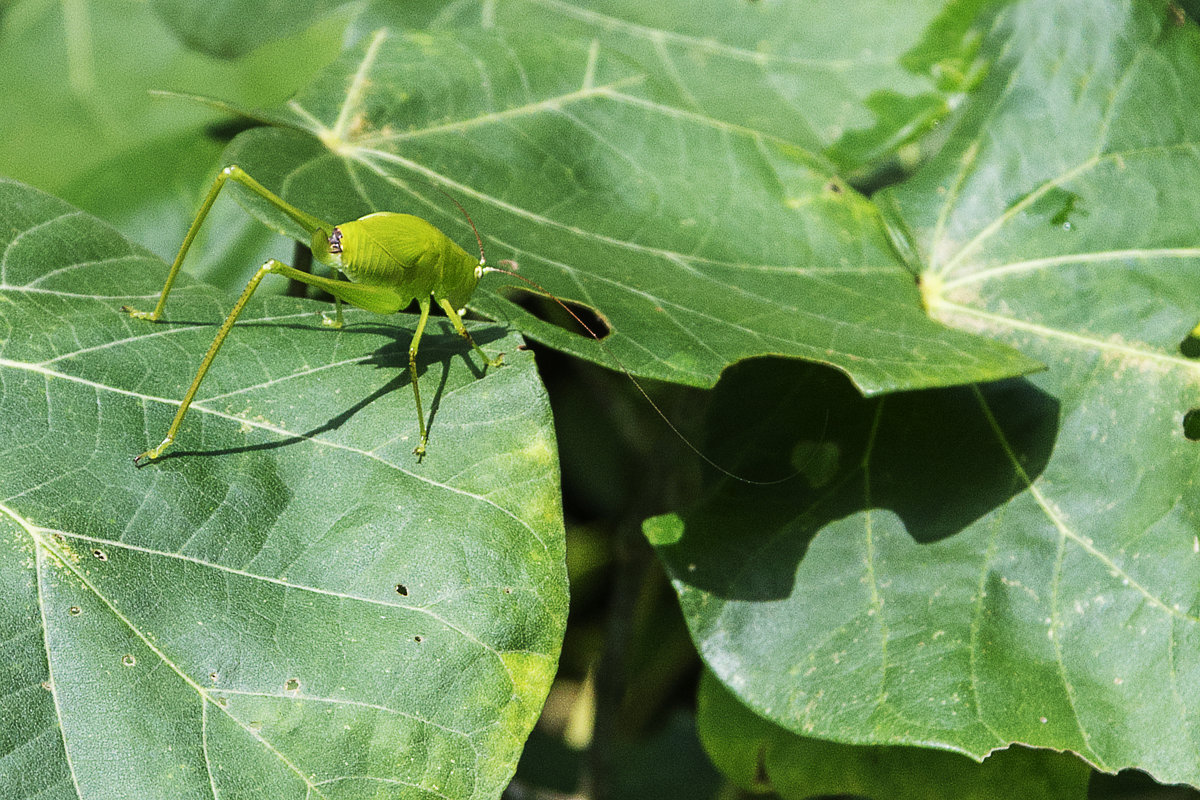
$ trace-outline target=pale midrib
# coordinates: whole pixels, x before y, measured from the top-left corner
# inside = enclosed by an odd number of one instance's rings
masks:
[[[379,48],[388,37],[386,29],[376,32],[353,77],[342,104],[333,128],[330,132],[338,141],[343,140],[349,128],[353,112],[360,102],[363,92],[367,85],[367,76],[377,57]]]
[[[368,136],[357,139],[345,146],[348,156],[359,150],[368,151],[370,145],[378,143],[392,144],[433,134],[454,133],[468,131],[474,128],[531,115],[543,111],[554,110],[561,106],[596,97],[616,96],[615,90],[644,81],[644,76],[634,75],[612,83],[599,86],[585,86],[579,90],[530,103],[451,122],[419,128],[407,131],[376,136]],[[305,111],[306,118],[312,116]]]
[[[892,60],[887,57],[834,60],[784,56],[747,50],[712,39],[701,38],[666,30],[646,26],[593,11],[569,5],[558,0],[530,0],[532,4],[545,6],[586,23],[611,30],[619,30],[632,36],[656,43],[669,43],[706,51],[720,53],[733,59],[763,66],[771,64],[784,64],[833,71],[840,71],[872,63],[887,63]]]
[[[691,265],[699,264],[740,270],[796,272],[799,277],[809,274],[810,270],[782,265],[756,265],[747,263],[726,261],[669,250],[620,239],[553,219],[513,204],[454,180],[433,169],[394,153],[367,148],[355,148],[356,160],[386,180],[395,180],[394,176],[377,164],[376,160],[394,163],[460,193],[526,221],[562,231],[588,241]],[[837,270],[811,270],[828,272]]]
[[[698,317],[714,325],[731,329],[762,342],[778,342],[802,349],[816,357],[824,354],[829,357],[852,355],[849,351],[836,349],[828,343],[823,347],[769,331],[751,328],[731,320],[716,316],[705,308],[685,306],[678,302],[634,288],[615,279],[595,273],[588,273],[591,279],[631,293],[665,308],[671,308],[682,314]],[[842,326],[896,338],[903,335],[920,342],[936,342],[936,338],[909,334],[898,334],[894,331],[851,324],[842,319],[798,306],[782,307],[782,309],[820,321],[833,327]],[[912,361],[902,356],[883,357],[877,354],[863,360],[883,368],[893,365],[908,366]],[[766,305],[778,305],[779,301],[758,295],[735,285],[723,285],[727,291],[735,291],[747,300]],[[572,276],[578,271],[563,263],[542,258],[543,262],[551,265]],[[661,355],[653,352],[631,339],[626,340],[641,347],[657,361],[669,367]],[[835,284],[829,287],[844,293],[850,293],[851,289]],[[684,328],[682,329],[698,341],[699,334]],[[709,350],[714,349],[705,342],[700,343]],[[716,283],[721,283],[717,279],[702,275]],[[807,274],[800,277],[816,278]]]
[[[939,299],[936,307],[939,312],[944,309],[959,314],[985,320],[1006,327],[1031,333],[1044,338],[1065,342],[1075,347],[1106,353],[1130,356],[1140,360],[1164,364],[1172,367],[1194,371],[1200,371],[1200,361],[1111,342],[1018,319]]]
[[[1139,260],[1200,258],[1200,248],[1133,248],[1128,249],[1069,254],[1033,259],[1005,264],[978,270],[959,277],[948,279],[943,282],[943,289],[949,289],[957,286],[984,282],[991,279],[1040,270],[1046,268],[1067,264],[1098,263],[1128,260]]]
[[[83,217],[84,213],[75,208],[48,218],[40,220],[33,225],[18,232],[9,240],[0,256],[0,284],[7,284],[8,257],[13,248],[24,238],[42,229],[50,226],[64,219]],[[0,179],[0,184],[20,186],[16,181],[5,179]]]
[[[710,128],[757,141],[770,141],[791,148],[794,144],[761,131],[627,94],[617,90],[645,81],[645,75],[634,75],[600,86],[591,85],[594,57],[591,51],[581,88],[573,92],[546,98],[527,104],[452,122],[388,135],[347,140],[339,127],[360,98],[355,92],[374,59],[374,50],[383,39],[378,35],[355,75],[334,128],[327,128],[312,113],[295,101],[288,104],[312,126],[313,133],[341,156],[358,162],[385,178],[391,178],[375,161],[394,163],[518,217],[538,224],[556,228],[587,239],[634,251],[696,264],[706,264],[734,269],[764,270],[793,270],[799,268],[780,265],[739,263],[689,255],[619,239],[556,221],[527,209],[521,208],[452,180],[436,171],[396,153],[370,146],[376,144],[391,144],[432,134],[461,132],[484,125],[518,118],[591,99],[604,98],[676,118],[689,120]]]
[[[70,351],[38,363],[36,366],[46,367],[57,362],[108,349],[141,342],[150,339],[172,336],[180,336],[188,333],[196,334],[196,327],[188,325],[172,327],[140,334]],[[247,324],[268,323],[313,316],[314,311],[309,310],[303,312],[271,317],[250,318],[242,320],[242,327]],[[162,320],[158,324],[169,324],[169,320]]]
[[[221,709],[232,722],[264,746],[307,786],[321,797],[326,797],[308,778],[304,773],[276,748],[222,707],[206,689],[190,677],[163,652],[90,581],[85,573],[74,564],[69,556],[58,549],[52,539],[42,535],[42,530],[30,525],[21,517],[8,507],[0,505],[0,512],[10,517],[27,532],[40,551],[50,555],[54,561],[74,575],[76,579],[90,590],[94,597],[108,608],[110,613],[124,625],[149,650],[201,698],[204,708],[211,704]],[[46,603],[42,597],[40,587],[43,580],[38,575],[39,597],[44,626]],[[55,689],[55,705],[61,731],[63,725]],[[74,769],[71,765],[72,778],[78,790]],[[50,682],[53,689],[53,674]],[[67,749],[64,736],[64,751]]]
[[[291,438],[298,438],[319,445],[346,451],[376,461],[409,477],[432,486],[488,505],[511,519],[525,529],[543,549],[548,551],[547,545],[534,529],[510,510],[503,507],[488,498],[435,480],[411,471],[372,452],[318,437],[301,434],[272,424],[250,419],[208,408],[201,402],[194,402],[191,409],[246,426]],[[47,378],[68,380],[101,391],[134,398],[144,402],[153,402],[177,406],[181,405],[179,400],[153,396],[95,382],[81,377],[55,371],[40,365],[0,358],[0,366],[39,374]]]
[[[950,275],[970,255],[1019,213],[1027,208],[1050,191],[1091,170],[1105,162],[1112,161],[1122,163],[1124,159],[1179,150],[1195,150],[1200,143],[1188,141],[1171,143],[1121,151],[1114,151],[1091,157],[1054,177],[1047,180],[1019,201],[1008,208],[989,224],[985,226],[967,243],[942,265],[931,264],[931,271],[943,275]]]
[[[361,596],[343,593],[308,585],[292,583],[284,579],[251,573],[244,570],[204,560],[179,553],[163,551],[113,540],[73,533],[37,528],[38,531],[56,532],[75,540],[101,545],[110,548],[124,550],[169,559],[187,562],[192,564],[249,579],[277,585],[285,588],[343,600],[347,600],[423,614],[457,633],[498,657],[500,653],[466,630],[462,629],[426,607],[396,604]]]
[[[973,390],[980,407],[986,418],[1011,467],[1023,486],[1030,494],[1047,519],[1063,538],[1073,542],[1109,570],[1109,574],[1121,579],[1122,583],[1134,588],[1148,602],[1171,616],[1189,623],[1200,623],[1200,617],[1192,616],[1163,602],[1114,561],[1095,546],[1091,539],[1074,531],[1057,511],[1025,469],[1018,455],[1014,452],[999,423],[992,413],[978,386],[974,386]]]

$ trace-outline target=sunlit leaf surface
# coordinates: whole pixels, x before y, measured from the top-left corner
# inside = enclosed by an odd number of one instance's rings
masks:
[[[0,545],[0,617],[6,656],[0,669],[5,760],[0,773],[0,795],[6,797],[159,798],[495,798],[505,786],[553,676],[567,610],[555,438],[541,384],[519,338],[493,326],[475,326],[475,336],[489,351],[507,351],[505,367],[483,371],[466,344],[436,320],[425,333],[419,365],[432,420],[429,455],[420,465],[410,453],[418,430],[405,366],[413,319],[352,313],[341,332],[321,327],[318,303],[277,297],[251,303],[219,356],[174,447],[161,461],[136,471],[130,457],[160,439],[231,298],[200,284],[184,283],[167,306],[167,322],[148,323],[117,312],[123,304],[151,305],[167,267],[91,217],[14,182],[0,182]]]
[[[829,364],[845,371],[864,393],[996,379],[1038,369],[1038,362],[990,339],[960,332],[931,321],[921,307],[913,276],[894,252],[875,208],[838,178],[826,158],[782,138],[657,101],[643,90],[652,77],[622,54],[591,41],[545,37],[535,32],[467,29],[446,34],[377,32],[284,108],[266,116],[284,127],[255,129],[238,137],[225,156],[297,204],[335,224],[375,210],[407,211],[427,218],[469,247],[473,237],[465,220],[435,183],[466,205],[488,246],[488,260],[517,259],[522,273],[556,294],[594,307],[611,328],[608,353],[587,338],[545,323],[495,293],[507,283],[500,275],[486,279],[471,306],[560,349],[612,366],[617,359],[636,374],[693,385],[711,385],[730,363],[760,354],[782,354]]]
[[[647,529],[672,572],[695,639],[713,671],[751,708],[792,731],[850,742],[936,745],[980,756],[1014,741],[1076,752],[1103,770],[1137,766],[1168,782],[1199,783],[1196,708],[1200,703],[1198,436],[1184,424],[1200,397],[1193,329],[1200,311],[1196,286],[1200,121],[1200,35],[1160,4],[1046,2],[1017,3],[1002,15],[987,47],[997,63],[939,157],[881,201],[917,264],[928,307],[946,323],[1005,341],[1049,366],[1046,372],[989,386],[862,400],[842,380],[764,365],[752,365],[731,381],[714,429],[746,433],[713,441],[743,468],[771,478],[799,465],[805,478],[771,489],[727,485],[690,513],[655,519]],[[776,451],[770,466],[751,461],[756,443]]]

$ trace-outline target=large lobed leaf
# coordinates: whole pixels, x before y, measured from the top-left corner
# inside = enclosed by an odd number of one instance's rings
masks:
[[[496,798],[505,787],[555,671],[567,605],[557,461],[549,408],[532,362],[517,337],[493,326],[475,326],[484,348],[507,351],[507,366],[483,374],[466,344],[436,322],[426,332],[419,363],[432,420],[429,456],[419,465],[411,454],[417,423],[405,366],[413,320],[351,313],[342,332],[322,328],[315,303],[278,297],[251,303],[220,354],[170,455],[138,472],[130,457],[160,439],[231,298],[199,284],[182,283],[159,324],[130,319],[119,306],[152,304],[166,265],[92,218],[18,183],[0,186],[0,616],[6,657],[0,670],[0,795],[9,798]]]
[[[1200,121],[1200,32],[1179,22],[1167,5],[1026,0],[1002,14],[987,46],[997,63],[940,155],[886,198],[895,235],[921,272],[926,304],[946,323],[1001,339],[1049,365],[1047,372],[990,386],[863,400],[828,372],[803,396],[780,394],[803,378],[797,371],[749,364],[729,386],[715,429],[746,431],[729,453],[774,446],[777,475],[792,456],[807,475],[808,489],[724,486],[698,509],[652,520],[646,528],[672,573],[697,644],[712,670],[752,709],[792,731],[849,742],[935,745],[980,757],[1013,741],[1076,752],[1103,770],[1137,766],[1165,781],[1200,784],[1196,707],[1200,704],[1200,510],[1195,491],[1200,451],[1183,421],[1198,399],[1198,365],[1187,337],[1200,312],[1196,288]]]
[[[838,178],[826,158],[792,140],[659,100],[646,86],[664,77],[597,39],[564,37],[531,22],[519,30],[469,28],[437,33],[375,33],[280,111],[260,116],[282,127],[254,129],[238,137],[225,155],[289,200],[335,223],[381,209],[418,213],[466,244],[473,235],[457,209],[430,184],[440,184],[466,205],[487,242],[490,261],[515,257],[524,274],[554,293],[594,307],[612,327],[608,353],[589,340],[535,318],[497,293],[507,282],[496,275],[485,279],[471,306],[557,348],[644,376],[701,386],[712,385],[728,365],[755,355],[781,354],[830,364],[846,372],[865,393],[1004,378],[1037,369],[1039,363],[995,341],[953,330],[930,320],[920,307],[913,276],[892,248],[875,208]]]

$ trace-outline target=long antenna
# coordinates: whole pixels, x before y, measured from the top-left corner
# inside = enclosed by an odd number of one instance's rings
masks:
[[[785,477],[767,481],[751,479],[735,473],[716,462],[697,447],[672,421],[651,397],[645,388],[605,342],[580,316],[558,297],[540,285],[510,269],[488,266],[484,266],[483,273],[498,272],[523,281],[539,294],[555,302],[573,318],[604,350],[609,357],[613,359],[647,402],[679,440],[708,465],[729,478],[748,484],[762,486],[776,485],[789,481],[803,473],[797,471]],[[506,264],[516,267],[515,261],[502,260],[499,264]]]
[[[537,293],[555,302],[565,311],[602,347],[605,352],[620,368],[646,401],[679,440],[708,465],[724,475],[742,483],[761,486],[777,485],[791,480],[803,473],[798,470],[785,477],[766,481],[751,479],[737,474],[719,464],[699,449],[674,423],[651,397],[645,388],[605,342],[584,320],[561,299],[539,284],[515,271],[518,267],[516,261],[502,260],[500,264],[509,265],[511,269],[487,266],[481,237],[469,214],[459,201],[439,186],[433,183],[435,188],[453,202],[467,220],[475,235],[479,248],[482,273],[497,272],[517,279],[528,285]]]
[[[434,188],[449,199],[457,207],[467,220],[474,234],[478,244],[480,255],[480,266],[484,266],[486,262],[482,240],[478,231],[472,219],[467,211],[458,200],[435,183],[433,183]]]

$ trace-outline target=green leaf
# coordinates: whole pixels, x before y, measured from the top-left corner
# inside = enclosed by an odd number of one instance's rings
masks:
[[[241,56],[264,43],[288,36],[331,14],[338,7],[346,5],[346,0],[307,0],[303,3],[289,2],[262,3],[245,0],[212,0],[203,4],[184,0],[152,0],[151,7],[179,38],[195,50],[215,56],[226,58]]]
[[[215,143],[197,139],[194,130],[145,144],[120,153],[75,179],[62,195],[117,228],[126,237],[150,249],[168,262],[174,259],[219,164],[220,149]],[[267,229],[231,200],[219,197],[189,254],[185,269],[192,277],[217,286],[240,289],[267,258],[293,259],[296,243]]]
[[[0,22],[0,71],[8,77],[5,87],[5,113],[0,124],[0,174],[30,183],[75,201],[88,200],[87,210],[114,223],[110,207],[124,208],[140,195],[153,193],[175,170],[186,172],[196,161],[215,159],[221,145],[204,136],[204,127],[218,119],[208,108],[151,95],[150,90],[201,91],[247,106],[280,102],[338,53],[341,30],[335,26],[318,27],[264,47],[237,63],[221,62],[186,50],[138,0],[101,0],[89,3],[73,1],[60,3],[20,2]],[[82,196],[88,185],[84,180],[113,158],[126,157],[161,143],[170,143],[169,154],[153,154],[150,164],[125,163],[104,177],[117,194]]]
[[[811,152],[828,152],[842,170],[856,170],[890,156],[945,116],[973,78],[979,34],[974,28],[983,0],[925,0],[910,2],[880,25],[880,8],[874,0],[829,3],[777,3],[734,0],[639,2],[632,0],[604,0],[582,3],[559,0],[474,1],[449,3],[431,22],[448,31],[477,26],[594,43],[608,53],[619,53],[645,73],[645,80],[622,91],[659,105],[788,142]],[[359,31],[410,27],[407,5],[375,0],[353,26]]]
[[[139,472],[130,457],[161,437],[231,298],[185,278],[169,299],[166,322],[148,323],[117,312],[121,305],[153,303],[166,265],[93,218],[19,183],[0,184],[0,513],[0,610],[7,657],[0,674],[6,761],[0,785],[4,797],[341,798],[497,798],[511,775],[554,674],[568,607],[557,460],[549,408],[531,359],[517,337],[488,324],[473,329],[484,348],[507,351],[507,366],[482,373],[466,343],[436,321],[427,329],[418,361],[432,418],[428,457],[418,465],[410,452],[418,431],[405,367],[413,320],[352,312],[341,332],[322,328],[315,302],[277,297],[252,301],[218,357],[169,455]]]
[[[895,230],[921,266],[926,303],[947,323],[996,337],[1049,364],[1046,373],[984,387],[864,400],[831,375],[755,364],[725,386],[730,394],[716,414],[714,450],[740,469],[768,479],[799,468],[805,480],[771,489],[721,486],[696,509],[650,521],[646,528],[673,576],[695,640],[712,671],[751,709],[791,731],[844,742],[933,745],[981,757],[1012,742],[1074,751],[1104,771],[1136,766],[1163,781],[1200,784],[1196,753],[1200,658],[1196,587],[1200,581],[1197,443],[1185,435],[1184,418],[1197,404],[1200,363],[1180,350],[1198,315],[1196,235],[1200,85],[1200,31],[1174,23],[1166,5],[1028,0],[1002,14],[987,46],[997,63],[938,158],[887,197]],[[757,445],[771,449],[773,461],[747,462]]]
[[[704,744],[713,760],[739,787],[756,792],[768,791],[785,800],[795,800],[836,795],[893,800],[1003,800],[1017,796],[1026,800],[1083,800],[1088,796],[1089,768],[1071,755],[1015,747],[994,753],[980,765],[958,754],[907,747],[864,747],[838,744],[796,735],[753,714],[707,671],[700,685],[697,722]]]
[[[1008,347],[932,323],[920,307],[913,278],[893,250],[874,207],[836,178],[825,159],[777,138],[656,103],[638,93],[647,76],[594,42],[463,29],[450,34],[377,34],[358,51],[347,55],[274,117],[285,127],[247,131],[236,139],[225,157],[309,212],[335,223],[381,209],[416,212],[466,244],[474,237],[458,210],[430,184],[441,184],[467,207],[488,244],[488,259],[516,258],[526,276],[553,292],[597,309],[612,329],[606,352],[589,339],[542,321],[495,293],[506,280],[487,277],[471,305],[486,316],[512,324],[553,347],[643,376],[701,386],[712,385],[726,366],[761,354],[781,354],[826,363],[846,371],[864,393],[996,379],[1032,371],[1040,365]]]

